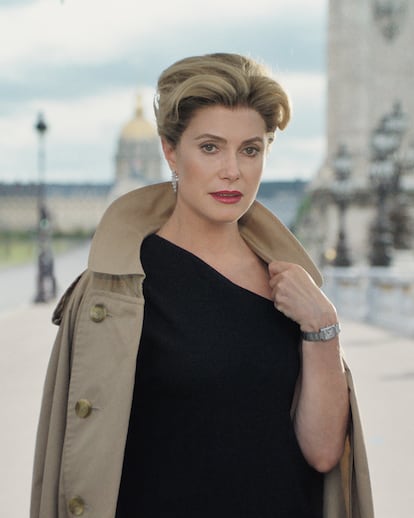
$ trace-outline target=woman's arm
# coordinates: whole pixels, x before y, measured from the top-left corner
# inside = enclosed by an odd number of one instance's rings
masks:
[[[349,402],[347,386],[338,338],[338,336],[328,341],[312,342],[304,340],[302,346],[302,378],[300,391],[294,419],[295,430],[299,444],[308,463],[320,472],[327,472],[335,466],[342,455],[349,416]],[[337,314],[333,305],[302,267],[291,263],[276,261],[269,264],[270,282],[275,307],[300,325],[302,332],[317,332],[322,328],[337,323]]]

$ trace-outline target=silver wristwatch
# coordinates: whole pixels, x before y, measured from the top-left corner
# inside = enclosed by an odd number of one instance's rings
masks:
[[[319,332],[302,332],[302,336],[303,340],[316,342],[321,341],[328,341],[336,337],[340,332],[340,327],[338,323],[319,329]]]

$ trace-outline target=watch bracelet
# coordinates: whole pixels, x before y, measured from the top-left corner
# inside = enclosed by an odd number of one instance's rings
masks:
[[[316,342],[323,341],[323,342],[332,340],[334,338],[339,334],[341,330],[339,324],[340,323],[336,323],[322,328],[317,332],[302,332],[302,336],[303,340]]]

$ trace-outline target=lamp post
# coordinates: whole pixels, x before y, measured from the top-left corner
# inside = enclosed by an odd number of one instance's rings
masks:
[[[347,267],[352,265],[348,250],[345,227],[345,215],[349,201],[349,183],[351,171],[352,160],[347,148],[345,145],[340,145],[336,155],[333,160],[333,168],[335,175],[335,179],[333,191],[334,197],[338,207],[339,214],[338,235],[336,249],[336,255],[333,264],[336,266],[342,266]]]
[[[37,265],[37,272],[36,293],[34,302],[39,303],[46,302],[56,296],[56,283],[54,273],[54,265],[52,248],[51,243],[51,228],[48,210],[46,204],[45,175],[45,135],[48,129],[47,125],[41,113],[40,113],[34,127],[37,132],[39,137],[38,152],[38,174],[37,197],[38,224],[37,229],[38,256]]]
[[[392,202],[389,214],[392,232],[393,241],[393,245],[396,250],[409,250],[412,246],[412,227],[413,223],[409,210],[409,203],[401,185],[404,174],[414,169],[414,145],[412,142],[405,152],[396,154],[395,159],[395,170],[391,190]]]
[[[404,20],[408,6],[408,0],[373,0],[373,7],[375,19],[379,25],[384,36],[389,40],[391,40],[397,36],[400,32],[402,23]]]
[[[400,146],[403,135],[407,127],[406,116],[402,111],[400,103],[395,103],[393,111],[382,118],[379,125],[373,132],[371,140],[371,153],[372,157],[370,171],[370,178],[377,197],[377,215],[371,230],[371,250],[369,258],[371,266],[390,266],[392,259],[392,233],[389,216],[389,194],[397,195],[400,188],[400,178],[402,171],[402,165],[396,157],[396,153]]]

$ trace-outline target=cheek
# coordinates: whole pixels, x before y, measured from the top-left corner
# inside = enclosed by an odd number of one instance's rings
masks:
[[[197,177],[197,173],[199,169],[199,164],[198,166],[197,160],[190,158],[185,158],[187,159],[181,161],[180,164],[180,174],[183,179],[185,178],[188,181],[190,181]]]
[[[252,180],[252,181],[256,181],[260,180],[261,177],[263,172],[265,163],[263,158],[259,158],[254,164],[251,164],[250,169],[249,178],[253,179]]]
[[[193,180],[196,181],[200,179],[206,179],[209,174],[213,172],[217,169],[217,165],[216,161],[212,160],[212,157],[207,158],[202,156],[189,156],[181,161],[180,166],[181,175],[189,181]]]

